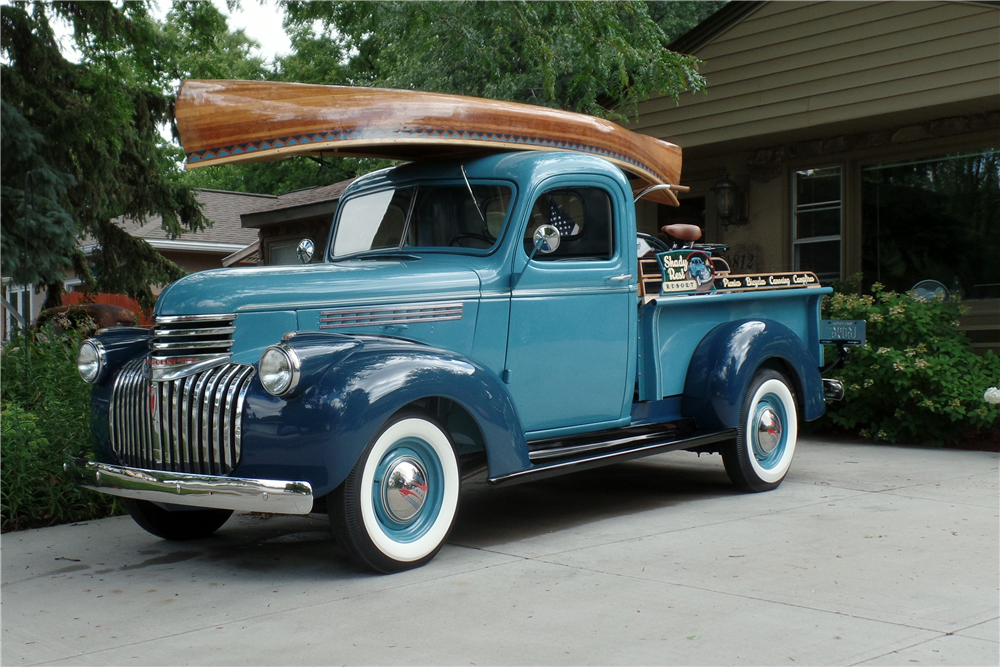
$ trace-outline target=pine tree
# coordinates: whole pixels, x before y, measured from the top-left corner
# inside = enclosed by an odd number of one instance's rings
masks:
[[[161,30],[149,15],[147,3],[36,2],[0,6],[2,101],[2,235],[2,272],[16,283],[47,288],[46,306],[59,305],[63,278],[70,265],[92,289],[130,294],[148,307],[154,302],[150,285],[165,284],[183,276],[183,270],[154,251],[145,241],[131,236],[112,220],[159,216],[170,235],[202,229],[207,223],[190,187],[177,180],[177,167],[164,149],[159,127],[171,123],[170,65]],[[75,44],[82,57],[79,63],[70,62],[61,52],[49,20],[56,16],[72,24]],[[87,263],[77,247],[78,239],[87,239],[98,248]]]

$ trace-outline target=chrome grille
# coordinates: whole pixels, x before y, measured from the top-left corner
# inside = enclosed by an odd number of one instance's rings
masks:
[[[127,363],[115,381],[110,406],[110,433],[112,447],[125,465],[147,469],[219,475],[228,474],[238,463],[241,451],[241,416],[246,393],[255,372],[254,366],[229,363],[170,381],[150,381],[142,371],[147,359],[141,358]]]
[[[460,301],[388,305],[363,308],[344,308],[320,312],[320,329],[379,325],[387,325],[456,320],[462,320],[465,305]]]
[[[159,316],[151,331],[149,364],[151,377],[156,381],[170,381],[229,362],[233,339],[235,314],[213,314],[186,316]]]

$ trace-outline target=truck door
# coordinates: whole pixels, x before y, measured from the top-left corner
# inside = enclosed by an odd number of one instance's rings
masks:
[[[621,222],[614,213],[624,205],[616,201],[609,190],[596,185],[557,186],[538,193],[521,231],[523,242],[514,254],[513,271],[521,276],[512,290],[506,368],[509,372],[509,388],[525,429],[529,432],[619,420],[627,392],[630,318],[635,319],[635,281]],[[552,224],[561,232],[560,247],[551,254],[536,253],[530,261],[533,233],[540,224]]]

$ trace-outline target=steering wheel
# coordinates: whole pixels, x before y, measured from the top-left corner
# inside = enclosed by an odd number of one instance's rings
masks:
[[[652,235],[640,232],[637,232],[637,238],[643,239],[645,241],[659,252],[664,252],[670,249],[662,240]]]
[[[456,245],[460,247],[463,247],[460,241],[464,239],[475,239],[483,242],[487,244],[486,247],[492,247],[495,240],[490,238],[483,234],[473,233],[461,233],[454,236],[448,243],[448,247]]]

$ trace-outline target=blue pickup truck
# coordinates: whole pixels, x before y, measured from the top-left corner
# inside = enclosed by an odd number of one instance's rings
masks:
[[[237,510],[290,514],[328,513],[337,540],[356,562],[384,573],[423,565],[439,551],[455,519],[463,479],[484,472],[492,484],[517,483],[674,450],[719,452],[732,482],[749,491],[773,490],[786,475],[795,452],[798,421],[817,419],[844,388],[822,377],[820,300],[827,292],[809,272],[741,276],[731,274],[716,247],[637,235],[634,192],[621,169],[596,155],[536,150],[406,164],[360,177],[343,195],[327,243],[304,241],[300,246],[301,266],[224,269],[193,274],[164,289],[156,306],[154,328],[109,328],[83,344],[79,358],[80,375],[92,385],[92,432],[97,461],[75,460],[66,467],[88,488],[121,496],[137,524],[166,539],[205,538]]]

